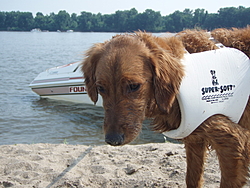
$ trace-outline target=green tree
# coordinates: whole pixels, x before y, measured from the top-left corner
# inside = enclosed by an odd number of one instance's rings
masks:
[[[48,29],[48,25],[46,17],[42,14],[44,13],[39,12],[37,14],[36,12],[36,17],[34,19],[34,28],[39,28],[43,30],[44,30]]]
[[[83,11],[79,17],[78,15],[78,27],[80,31],[91,31],[92,25],[92,13]]]
[[[18,25],[17,23],[18,30],[25,31],[30,31],[33,27],[33,25],[34,21],[33,16],[31,12],[21,12],[23,13],[19,13],[17,19],[17,21]]]
[[[55,17],[54,19],[55,25],[57,28],[57,29],[65,31],[66,30],[70,29],[71,19],[69,13],[68,14],[65,10],[61,10]]]
[[[195,27],[199,27],[203,28],[204,24],[205,21],[208,14],[207,10],[206,12],[205,9],[201,9],[197,8],[199,9],[195,9],[193,16],[193,21],[192,19],[193,24]]]
[[[71,15],[71,19],[70,26],[69,27],[73,30],[77,30],[78,26],[78,21],[77,14],[73,13]]]
[[[138,29],[143,30],[149,31],[152,32],[157,32],[162,30],[162,18],[160,12],[156,12],[151,9],[148,9],[143,12],[144,13],[139,13],[136,17],[136,22]]]
[[[114,16],[115,18],[114,14],[106,14],[104,15],[103,16],[103,20],[104,24],[103,27],[103,31],[108,32],[113,31],[113,33],[116,29],[115,28],[115,21],[113,20],[115,20]]]
[[[138,11],[134,8],[131,9],[127,12],[128,16],[126,28],[127,28],[127,31],[133,31],[138,30],[136,23],[136,18],[138,14]]]
[[[248,8],[247,8],[240,6],[239,9],[240,11],[238,16],[239,18],[237,19],[241,21],[240,27],[247,27],[245,26],[250,25],[250,7]]]
[[[193,10],[187,9],[185,9],[182,13],[182,17],[183,21],[182,19],[183,28],[186,29],[194,28],[193,19]]]
[[[218,18],[220,22],[221,27],[237,27],[237,23],[238,9],[234,7],[229,7],[225,8],[220,8],[218,12],[219,14],[218,13]]]
[[[169,24],[165,27],[171,29],[168,31],[173,32],[178,32],[183,30],[186,29],[194,28],[193,19],[193,11],[189,9],[185,9],[183,12],[177,11],[176,11],[168,16],[170,18],[165,18],[165,25],[166,23]]]
[[[171,32],[175,32],[175,26],[173,24],[174,22],[172,17],[170,16],[164,16],[163,19],[163,27],[164,31]]]
[[[101,13],[97,13],[99,14],[93,14],[92,17],[91,29],[89,30],[99,32],[103,31],[104,26],[103,17]]]
[[[0,12],[0,30],[6,30],[5,25],[5,19],[6,17],[5,12]]]
[[[128,13],[127,11],[116,11],[114,17],[114,21],[115,29],[116,31],[120,31],[125,32],[127,29]]]
[[[204,23],[204,24],[203,28],[208,30],[212,30],[216,28],[220,27],[220,23],[218,14],[216,13],[211,13],[213,14],[208,14]]]
[[[10,11],[12,12],[6,12],[5,23],[5,27],[6,29],[11,31],[12,30],[18,30],[18,22],[17,24],[18,13],[14,11]]]
[[[45,17],[47,25],[48,30],[53,31],[57,31],[58,30],[58,26],[56,22],[56,17],[57,15],[56,14],[52,12],[52,13],[49,14],[51,15],[46,15]]]

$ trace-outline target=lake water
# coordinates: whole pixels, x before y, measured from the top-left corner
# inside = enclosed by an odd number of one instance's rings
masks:
[[[0,105],[0,145],[24,143],[24,144],[43,143],[64,143],[73,144],[96,145],[104,144],[104,137],[102,129],[103,113],[102,108],[84,104],[78,104],[60,101],[41,99],[39,96],[32,92],[28,85],[39,73],[49,68],[81,60],[85,51],[95,43],[109,39],[116,33],[67,33],[45,32],[40,33],[22,32],[0,32]],[[164,142],[163,135],[152,132],[149,127],[149,122],[145,122],[140,137],[132,144],[137,144],[159,142]]]

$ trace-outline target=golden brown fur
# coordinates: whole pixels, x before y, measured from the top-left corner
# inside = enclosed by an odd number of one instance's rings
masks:
[[[186,30],[177,34],[177,37],[180,37],[180,41],[181,39],[186,49],[189,53],[194,53],[206,51],[218,49],[218,48],[211,40],[207,40],[209,39],[209,35],[207,32],[203,31],[190,30]]]
[[[250,26],[249,26],[246,28],[240,29],[234,28],[230,30],[221,28],[219,29],[215,29],[215,30],[211,32],[211,34],[213,37],[224,45],[228,47],[232,47],[240,50],[245,53],[249,58],[250,56]]]
[[[184,57],[184,46],[190,53],[199,52],[218,48],[212,42],[208,40],[209,36],[203,31],[184,31],[174,37],[168,38],[163,38],[157,37],[141,32],[130,34],[119,35],[108,41],[93,46],[87,53],[82,67],[89,96],[96,103],[98,99],[98,93],[103,97],[103,106],[105,111],[104,126],[105,138],[106,142],[112,145],[124,145],[134,140],[140,132],[142,122],[145,117],[153,118],[154,130],[162,132],[178,128],[181,118],[179,106],[176,97],[182,79],[184,75],[184,69],[180,61]],[[227,117],[223,115],[215,115],[209,118],[203,123],[190,135],[182,140],[185,144],[187,159],[187,169],[186,182],[188,188],[202,186],[202,179],[204,163],[206,156],[206,151],[209,146],[216,150],[220,164],[221,172],[221,181],[220,186],[224,188],[231,188],[242,187],[245,183],[248,176],[249,154],[250,144],[248,140],[250,125],[250,103],[249,100],[247,106],[238,124],[234,123]],[[249,55],[249,43],[245,42],[244,52]],[[246,37],[244,32],[249,32],[247,28],[236,32],[242,32],[242,36]],[[250,34],[247,39],[243,39],[248,42]]]

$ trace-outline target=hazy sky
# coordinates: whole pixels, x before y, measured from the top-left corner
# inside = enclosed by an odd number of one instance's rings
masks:
[[[44,14],[48,14],[52,12],[57,13],[61,10],[65,10],[69,13],[75,13],[79,15],[81,11],[85,11],[95,13],[109,14],[114,13],[118,10],[129,10],[132,8],[136,8],[140,13],[147,9],[152,9],[155,11],[160,11],[163,16],[168,15],[176,10],[182,11],[186,8],[189,8],[193,10],[197,8],[203,8],[210,13],[216,13],[220,8],[233,6],[234,7],[242,6],[246,7],[250,7],[250,0],[0,0],[0,11],[25,11],[32,12],[35,17],[36,12],[41,12]]]

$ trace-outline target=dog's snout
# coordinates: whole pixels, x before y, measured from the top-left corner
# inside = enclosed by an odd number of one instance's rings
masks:
[[[113,146],[118,146],[123,144],[124,140],[124,134],[118,134],[112,133],[114,134],[107,134],[105,137],[105,142]]]

